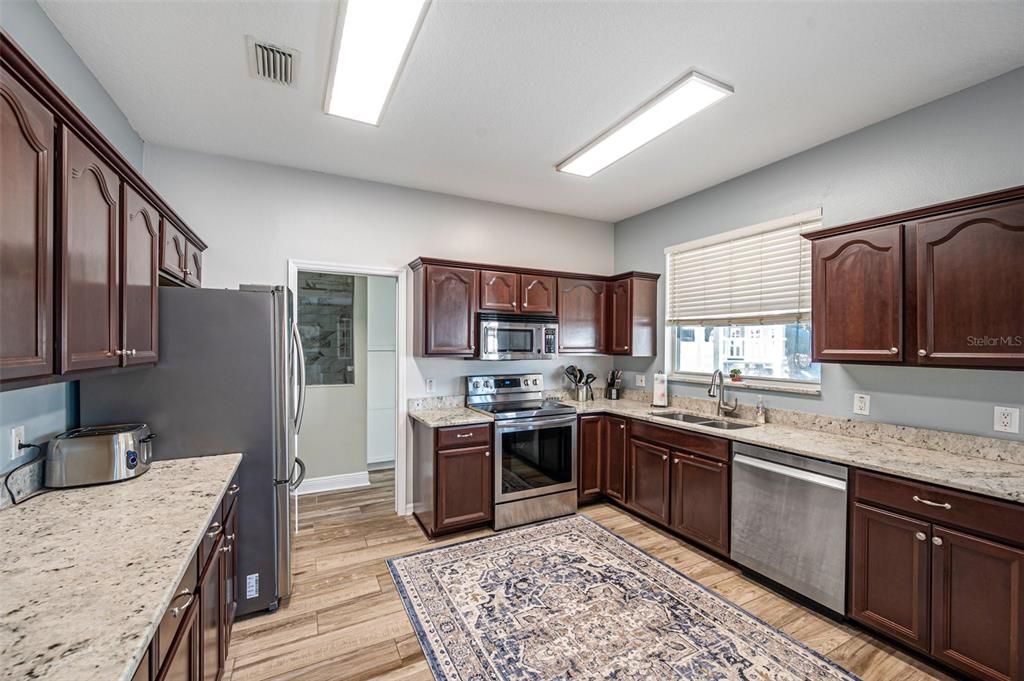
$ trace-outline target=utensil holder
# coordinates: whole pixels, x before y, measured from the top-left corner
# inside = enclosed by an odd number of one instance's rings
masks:
[[[586,386],[577,386],[576,391],[576,402],[584,402],[588,400],[588,392]]]

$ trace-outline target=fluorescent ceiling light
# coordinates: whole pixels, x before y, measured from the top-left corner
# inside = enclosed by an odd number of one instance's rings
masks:
[[[343,6],[338,28],[340,36],[336,38],[337,49],[324,110],[329,114],[377,125],[395,84],[429,4],[429,0],[347,0]]]
[[[555,167],[558,171],[586,177],[591,176],[659,136],[698,112],[733,93],[733,88],[692,71],[672,84],[619,123],[564,161]]]

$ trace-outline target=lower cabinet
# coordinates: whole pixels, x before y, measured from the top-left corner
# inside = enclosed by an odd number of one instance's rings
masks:
[[[578,421],[577,443],[578,453],[578,497],[580,502],[591,501],[598,499],[602,493],[603,461],[605,454],[606,417],[602,415],[589,415],[580,417]]]
[[[1024,511],[1020,506],[858,471],[855,475],[855,498],[851,513],[851,585],[850,616],[866,626],[894,638],[973,678],[988,681],[1019,681],[1024,679],[1024,554],[1021,525]],[[946,523],[973,525],[969,528],[950,529]],[[1005,541],[980,536],[984,533],[1004,537]]]
[[[413,498],[414,514],[429,537],[479,525],[486,525],[493,519],[494,505],[494,463],[490,424],[433,428],[416,420],[413,431]]]
[[[626,419],[608,415],[605,419],[606,430],[604,460],[604,471],[602,483],[602,491],[608,498],[621,502],[625,502],[626,456],[629,440]]]
[[[664,524],[669,523],[669,449],[640,440],[632,439],[629,446],[628,469],[628,491],[626,499],[627,506]]]
[[[682,452],[673,451],[671,455],[670,512],[670,527],[685,536],[726,553],[729,549],[729,464]]]
[[[204,681],[218,681],[223,671],[222,640],[223,636],[222,617],[223,549],[227,548],[222,533],[214,547],[214,552],[207,564],[199,585],[200,601],[200,678]]]
[[[199,648],[199,606],[198,602],[194,602],[183,612],[182,621],[169,649],[167,657],[162,664],[156,681],[198,681],[200,653]]]

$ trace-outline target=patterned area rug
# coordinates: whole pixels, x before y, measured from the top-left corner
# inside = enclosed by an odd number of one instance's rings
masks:
[[[389,560],[390,570],[436,679],[447,681],[586,679],[716,679],[744,681],[851,681],[857,677],[637,548],[582,515],[506,531],[496,535]]]

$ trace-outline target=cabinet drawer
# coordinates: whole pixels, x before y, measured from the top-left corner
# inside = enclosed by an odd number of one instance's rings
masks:
[[[179,627],[186,621],[185,615],[191,606],[197,595],[198,571],[198,552],[190,562],[185,574],[175,590],[174,595],[159,625],[156,641],[155,652],[157,657],[153,668],[159,669],[163,665]]]
[[[222,510],[222,506],[217,506],[215,510],[214,515],[204,535],[198,552],[199,556],[199,570],[203,571],[213,552],[215,546],[223,533],[223,522],[224,516]]]
[[[859,471],[854,472],[854,493],[856,498],[941,523],[971,530],[1024,546],[1024,506],[898,478]]]
[[[448,448],[480,444],[489,444],[491,440],[489,423],[465,426],[441,428],[437,430],[436,439],[436,446],[438,450]]]
[[[691,432],[658,426],[634,419],[631,424],[631,433],[633,437],[642,438],[672,448],[699,454],[719,460],[728,462],[730,448],[728,440]]]
[[[238,473],[236,472],[224,495],[222,502],[222,518],[228,518],[231,511],[235,504],[241,490],[238,480]]]

